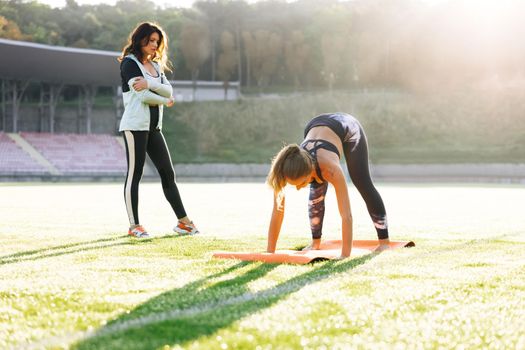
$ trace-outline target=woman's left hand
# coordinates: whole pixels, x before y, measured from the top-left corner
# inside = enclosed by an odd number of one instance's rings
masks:
[[[133,83],[133,88],[137,91],[141,91],[148,88],[148,84],[146,79],[143,77],[137,77]]]

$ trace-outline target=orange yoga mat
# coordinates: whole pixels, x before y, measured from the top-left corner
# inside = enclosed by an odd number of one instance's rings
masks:
[[[235,259],[246,261],[259,261],[267,263],[282,263],[305,264],[317,261],[333,259],[339,257],[341,253],[341,240],[330,240],[321,243],[320,250],[296,251],[298,250],[278,250],[274,253],[222,252],[215,252],[212,256],[216,258]],[[351,257],[361,256],[371,253],[377,248],[378,244],[377,240],[354,240],[352,248]],[[390,242],[390,249],[405,247],[412,247],[416,244],[411,241],[398,241],[394,242]]]

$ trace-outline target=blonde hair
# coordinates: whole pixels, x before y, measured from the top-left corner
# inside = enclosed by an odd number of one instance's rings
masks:
[[[126,45],[123,49],[121,55],[118,59],[120,63],[128,54],[134,54],[142,63],[143,56],[141,48],[153,33],[157,33],[159,36],[159,44],[152,60],[153,61],[158,63],[163,71],[171,71],[171,64],[168,59],[167,56],[168,39],[166,34],[158,24],[150,22],[144,22],[138,24],[136,28],[131,32]]]
[[[277,195],[277,203],[280,207],[282,204],[283,195],[282,193],[283,189],[286,185],[286,178],[294,180],[306,176],[311,173],[314,166],[313,160],[306,150],[301,148],[296,144],[291,144],[282,148],[273,159],[272,162],[271,169],[267,177],[267,182]]]

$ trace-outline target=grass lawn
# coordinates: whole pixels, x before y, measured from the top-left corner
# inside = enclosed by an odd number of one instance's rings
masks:
[[[144,183],[140,193],[140,220],[155,237],[151,240],[139,241],[126,238],[127,221],[120,184],[0,184],[0,348],[148,349],[165,348],[205,349],[250,349],[291,348],[318,349],[366,348],[427,349],[444,348],[525,349],[525,223],[522,216],[525,189],[522,185],[378,184],[387,207],[392,239],[415,241],[417,246],[335,262],[322,262],[305,266],[264,264],[211,259],[213,250],[263,251],[273,196],[264,184],[179,184],[187,212],[204,234],[194,237],[175,237],[169,233],[175,221],[158,183]],[[287,209],[278,248],[288,248],[308,244],[307,191],[296,191],[289,188],[287,194]],[[350,187],[354,221],[354,239],[372,239],[375,233],[363,202],[354,188]],[[341,233],[334,191],[329,188],[324,238],[337,239]]]

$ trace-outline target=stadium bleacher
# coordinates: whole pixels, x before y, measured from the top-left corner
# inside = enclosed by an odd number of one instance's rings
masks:
[[[43,133],[23,132],[19,134],[35,149],[64,175],[120,175],[126,172],[126,156],[123,148],[113,136],[109,135],[87,134],[57,134]]]
[[[7,134],[0,132],[0,173],[4,174],[15,175],[33,174],[38,175],[44,174],[48,171],[34,159],[29,154],[16,144]]]

